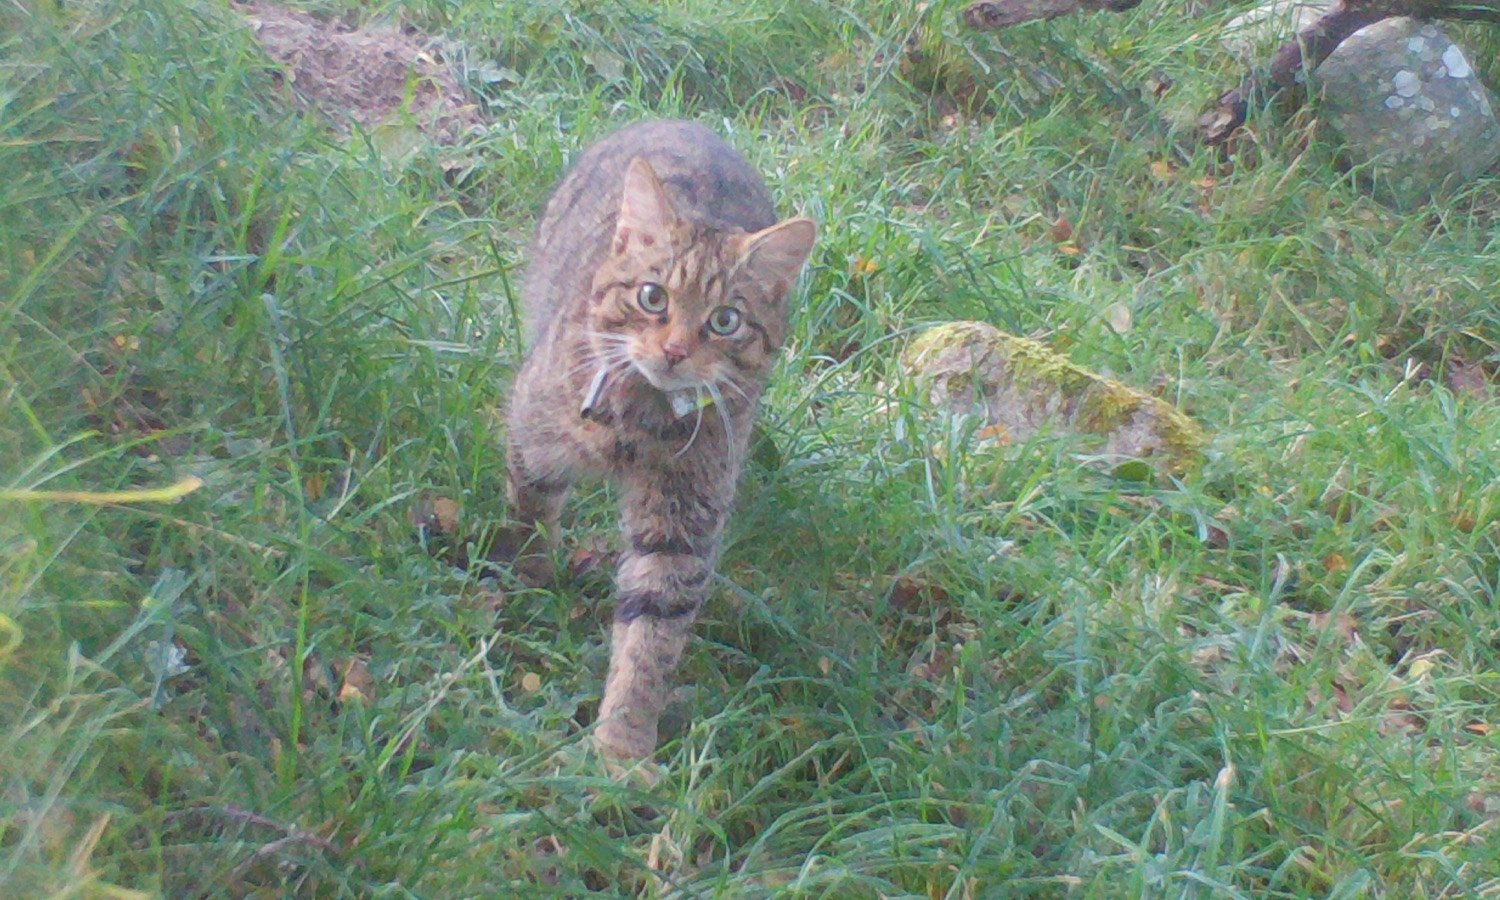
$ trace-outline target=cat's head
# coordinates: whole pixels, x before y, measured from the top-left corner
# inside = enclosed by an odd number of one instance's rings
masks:
[[[809,218],[792,218],[755,233],[725,232],[688,223],[679,216],[649,163],[636,157],[626,172],[618,221],[608,256],[594,276],[590,323],[602,361],[612,366],[628,364],[659,390],[671,391],[715,385],[743,389],[762,383],[786,334],[786,297],[812,247],[817,228]]]

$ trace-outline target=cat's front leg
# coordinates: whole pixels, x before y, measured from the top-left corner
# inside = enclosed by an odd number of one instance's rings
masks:
[[[629,480],[623,487],[622,524],[627,547],[621,557],[616,580],[616,599],[609,670],[594,738],[607,755],[624,760],[648,759],[656,748],[658,720],[671,690],[672,679],[697,613],[707,595],[717,558],[719,537],[733,497],[732,472],[666,472]]]
[[[488,557],[509,563],[524,583],[534,586],[544,586],[552,581],[551,551],[557,536],[558,522],[571,482],[571,472],[575,455],[572,445],[538,409],[532,388],[536,378],[521,381],[511,409],[507,470],[508,524],[494,538]]]

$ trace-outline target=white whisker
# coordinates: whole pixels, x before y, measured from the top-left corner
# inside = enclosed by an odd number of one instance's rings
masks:
[[[701,401],[702,389],[694,386],[695,404],[697,408],[694,428],[688,440],[682,448],[674,454],[673,459],[678,458],[688,451],[695,441],[699,433],[703,421],[704,405]]]
[[[630,363],[628,356],[618,352],[610,352],[587,357],[566,371],[563,376],[567,378],[587,369],[602,367],[611,371],[618,369]]]
[[[736,447],[735,434],[731,415],[721,393],[713,382],[708,382],[703,385],[718,408],[718,415],[724,426],[729,445],[729,453],[734,454]]]
[[[747,403],[751,402],[751,398],[748,394],[735,380],[732,376],[725,375],[721,374],[717,381],[731,388],[743,398]]]
[[[632,339],[627,335],[604,332],[591,331],[586,333],[588,337],[601,341],[608,344],[622,345],[628,345]]]

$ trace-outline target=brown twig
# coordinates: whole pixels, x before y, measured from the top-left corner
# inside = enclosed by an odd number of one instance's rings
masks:
[[[1446,19],[1500,23],[1500,0],[1339,0],[1328,12],[1299,32],[1295,39],[1282,45],[1270,59],[1268,80],[1264,83],[1254,75],[1247,76],[1237,87],[1220,95],[1214,106],[1198,119],[1206,144],[1221,144],[1244,122],[1250,105],[1265,102],[1280,92],[1300,89],[1303,73],[1320,65],[1344,39],[1359,29],[1389,17],[1406,16],[1422,19]],[[966,24],[978,30],[999,30],[1033,20],[1048,19],[1083,11],[1125,11],[1137,5],[1140,0],[981,0],[969,5],[961,15]]]
[[[1219,145],[1243,124],[1251,104],[1263,102],[1283,90],[1296,90],[1300,88],[1305,71],[1316,68],[1332,53],[1343,40],[1365,26],[1389,17],[1390,3],[1363,3],[1359,0],[1344,0],[1298,33],[1297,38],[1282,45],[1273,56],[1270,64],[1268,94],[1264,97],[1259,96],[1262,85],[1254,75],[1247,76],[1238,87],[1220,95],[1214,107],[1199,118],[1205,144]]]
[[[971,27],[981,30],[998,30],[1029,21],[1040,19],[1051,19],[1082,11],[1106,11],[1121,12],[1138,6],[1141,0],[981,0],[968,6],[962,13],[963,20]]]
[[[323,848],[332,848],[326,840],[307,832],[295,832],[261,846],[249,857],[237,864],[231,872],[229,877],[236,880],[251,866],[257,862],[274,855],[290,845],[300,843],[310,844]]]
[[[198,806],[168,813],[167,819],[175,819],[192,814],[208,814],[243,823],[268,828],[282,832],[285,836],[258,849],[252,859],[261,858],[290,843],[307,843],[338,856],[340,849],[335,843],[312,832],[300,830],[297,826],[283,824],[262,815],[229,803],[224,806]]]

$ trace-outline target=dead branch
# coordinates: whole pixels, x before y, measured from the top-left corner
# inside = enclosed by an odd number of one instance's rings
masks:
[[[1389,17],[1406,16],[1421,19],[1447,19],[1500,23],[1500,0],[1339,0],[1327,13],[1300,31],[1295,39],[1283,44],[1270,59],[1267,83],[1250,74],[1235,88],[1220,95],[1214,106],[1198,120],[1207,144],[1221,144],[1244,122],[1250,105],[1266,102],[1278,93],[1299,89],[1304,72],[1320,65],[1345,38],[1364,27]],[[965,23],[978,30],[998,30],[1029,21],[1054,18],[1081,11],[1123,11],[1135,7],[1141,0],[981,0],[968,6],[961,15]]]
[[[1296,39],[1283,44],[1272,57],[1269,69],[1269,90],[1261,97],[1261,82],[1253,75],[1247,76],[1239,86],[1220,95],[1215,106],[1197,120],[1207,145],[1221,144],[1244,123],[1250,105],[1265,102],[1282,90],[1297,90],[1305,71],[1317,67],[1349,36],[1363,27],[1390,17],[1386,10],[1357,7],[1366,5],[1357,0],[1346,0],[1299,32]]]
[[[962,16],[966,24],[980,30],[998,30],[1029,21],[1040,19],[1050,19],[1082,11],[1104,11],[1121,12],[1138,6],[1141,0],[999,0],[995,2],[985,0],[972,4],[963,11]]]
[[[302,830],[293,825],[287,825],[236,805],[228,804],[223,806],[200,806],[174,811],[168,814],[168,820],[174,820],[191,814],[210,815],[282,832],[285,836],[265,846],[284,846],[289,843],[304,843],[313,845],[326,852],[336,855],[340,853],[338,846],[331,841],[314,833]],[[257,857],[264,854],[257,850]]]

